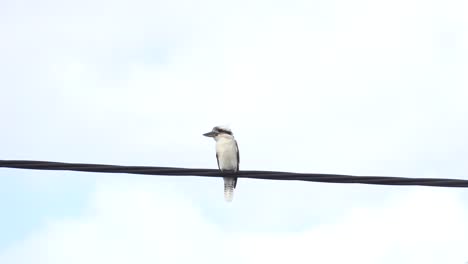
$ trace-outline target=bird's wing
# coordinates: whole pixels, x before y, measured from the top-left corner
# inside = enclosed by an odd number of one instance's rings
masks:
[[[239,171],[240,157],[238,145],[236,140],[235,142],[237,155],[237,170],[235,171]]]
[[[216,158],[219,171],[220,169],[221,171],[219,164],[218,152],[216,152]]]

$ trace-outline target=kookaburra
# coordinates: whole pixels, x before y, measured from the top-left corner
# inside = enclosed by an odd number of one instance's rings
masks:
[[[216,142],[216,156],[219,170],[223,173],[237,173],[239,170],[239,151],[237,143],[233,135],[232,131],[228,128],[217,126],[209,132],[202,135],[209,137],[213,137]],[[228,202],[232,201],[234,188],[236,187],[237,181],[237,177],[228,176],[230,177],[223,177],[224,181],[224,196],[226,201]]]

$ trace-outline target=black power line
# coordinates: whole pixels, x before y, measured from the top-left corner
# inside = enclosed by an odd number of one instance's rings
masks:
[[[382,185],[412,185],[441,187],[468,187],[468,180],[456,179],[424,178],[389,177],[381,176],[359,176],[332,174],[310,173],[297,173],[269,171],[240,171],[236,173],[236,177],[243,178],[265,179],[272,180],[297,180],[314,182],[337,183],[352,183]],[[166,167],[132,166],[109,165],[97,164],[69,163],[58,162],[38,161],[16,160],[0,160],[0,168],[32,169],[39,170],[61,170],[87,172],[112,173],[122,173],[152,175],[179,176],[221,177],[234,174],[222,174],[216,169],[205,169],[183,168]]]

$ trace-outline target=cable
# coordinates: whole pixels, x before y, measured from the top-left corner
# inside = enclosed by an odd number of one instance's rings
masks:
[[[205,169],[183,168],[166,167],[132,166],[109,165],[97,164],[69,163],[58,162],[40,161],[17,160],[0,160],[0,168],[32,169],[39,170],[60,170],[86,172],[113,173],[121,173],[169,176],[190,176],[219,177],[235,175],[236,177],[243,178],[265,179],[272,180],[294,180],[329,183],[352,183],[382,185],[411,185],[441,187],[468,187],[468,180],[456,179],[424,178],[389,177],[379,176],[359,176],[332,174],[279,172],[273,171],[240,171],[236,174],[230,173],[221,173],[216,169]]]

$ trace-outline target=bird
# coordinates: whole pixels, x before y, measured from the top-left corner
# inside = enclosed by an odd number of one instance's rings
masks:
[[[216,155],[218,167],[221,173],[237,173],[239,170],[239,166],[240,160],[238,144],[233,135],[233,133],[230,128],[219,126],[215,126],[211,131],[203,134],[203,136],[210,137],[214,138],[216,145]],[[237,177],[229,176],[223,176],[224,184],[224,197],[226,202],[231,202],[233,199],[233,192],[236,187],[237,183]]]

